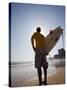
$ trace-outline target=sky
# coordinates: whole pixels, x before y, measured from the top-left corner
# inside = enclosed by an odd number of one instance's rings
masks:
[[[14,62],[23,62],[34,61],[35,54],[32,48],[31,41],[31,37],[34,32],[35,32],[37,27],[41,27],[41,31],[42,31],[41,33],[45,36],[47,36],[49,33],[51,29],[55,29],[56,27],[61,26],[61,29],[62,27],[64,31],[63,31],[65,34],[65,7],[63,6],[46,5],[29,4],[17,3],[12,3],[11,6],[11,61]],[[63,45],[63,41],[61,36],[59,40],[57,43],[53,49],[52,49],[50,53],[51,57],[52,57],[56,54],[58,54],[58,49],[65,47]],[[63,36],[65,35],[64,33]]]

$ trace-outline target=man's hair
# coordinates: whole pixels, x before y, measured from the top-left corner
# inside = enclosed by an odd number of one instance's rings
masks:
[[[37,27],[36,31],[39,32],[41,32],[41,28],[39,27]]]

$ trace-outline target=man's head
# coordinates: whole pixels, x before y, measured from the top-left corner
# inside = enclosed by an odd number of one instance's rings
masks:
[[[41,32],[41,28],[39,27],[37,27],[36,31],[39,32]]]

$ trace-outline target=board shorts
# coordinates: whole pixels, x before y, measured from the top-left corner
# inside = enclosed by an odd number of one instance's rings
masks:
[[[47,50],[43,49],[36,48],[35,51],[35,68],[39,68],[44,67],[46,70],[48,67],[48,63],[46,59],[46,51]]]

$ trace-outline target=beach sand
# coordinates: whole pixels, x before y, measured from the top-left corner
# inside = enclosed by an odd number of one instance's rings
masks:
[[[47,77],[47,84],[50,85],[54,85],[65,84],[65,70],[66,69],[62,68],[55,73]],[[14,82],[12,86],[13,87],[21,87],[34,86],[38,86],[39,85],[38,80],[38,78],[34,78],[34,79],[23,81],[22,79],[18,81],[17,79],[15,84]]]
[[[48,76],[47,81],[48,85],[53,85],[64,84],[65,82],[65,69],[64,68],[60,69],[59,71],[56,71],[58,72],[52,75]],[[34,80],[30,80],[23,83],[23,86],[38,86],[38,80],[36,79],[32,79]]]

